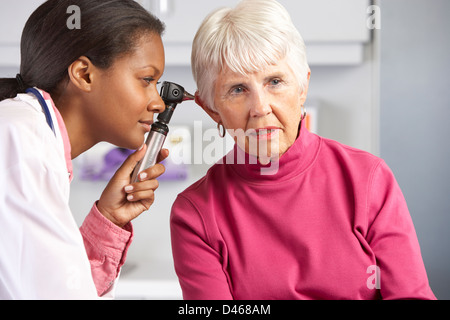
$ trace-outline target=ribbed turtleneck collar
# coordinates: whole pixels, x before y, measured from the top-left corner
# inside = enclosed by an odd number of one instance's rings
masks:
[[[280,182],[291,179],[307,170],[314,162],[318,153],[320,145],[320,137],[308,131],[303,122],[300,128],[300,132],[299,136],[292,146],[288,150],[277,162],[273,162],[265,166],[259,164],[255,157],[249,155],[236,145],[227,157],[225,161],[239,176],[254,183]],[[231,154],[234,155],[233,162],[230,164],[229,158]]]

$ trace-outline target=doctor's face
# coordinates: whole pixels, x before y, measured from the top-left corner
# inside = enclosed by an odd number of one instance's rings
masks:
[[[269,66],[261,71],[246,75],[232,72],[229,68],[225,68],[216,79],[215,87],[214,102],[217,113],[215,120],[222,123],[231,135],[236,132],[245,132],[245,135],[239,134],[235,136],[235,140],[239,147],[251,155],[258,157],[262,164],[266,164],[270,158],[281,157],[293,144],[298,136],[298,131],[301,118],[301,107],[306,99],[307,89],[303,90],[299,84],[296,76],[283,58],[277,64]]]
[[[123,148],[138,149],[144,142],[144,135],[149,132],[154,118],[155,113],[160,113],[165,110],[165,106],[158,92],[157,83],[164,71],[165,61],[163,44],[160,35],[153,34],[141,37],[133,52],[117,58],[112,67],[106,70],[102,70],[99,79],[96,83],[96,105],[91,112],[90,120],[96,131],[98,141],[106,141]]]

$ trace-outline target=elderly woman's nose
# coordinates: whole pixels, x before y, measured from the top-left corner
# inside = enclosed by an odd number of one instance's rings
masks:
[[[250,115],[253,117],[262,117],[267,115],[271,113],[272,111],[269,101],[263,94],[254,94],[252,99],[251,102]]]

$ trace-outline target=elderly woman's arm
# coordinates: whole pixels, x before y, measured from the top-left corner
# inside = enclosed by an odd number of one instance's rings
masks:
[[[436,299],[430,288],[414,226],[401,190],[393,174],[384,161],[381,161],[373,174],[370,185],[370,195],[368,201],[368,227],[366,239],[375,254],[380,272],[380,291],[383,299]]]
[[[227,275],[224,272],[222,264],[223,259],[220,254],[210,245],[207,232],[200,214],[192,204],[191,202],[182,196],[179,196],[172,207],[171,222],[171,227],[172,247],[175,267],[183,293],[183,298],[187,300],[228,300],[233,299],[228,283]]]

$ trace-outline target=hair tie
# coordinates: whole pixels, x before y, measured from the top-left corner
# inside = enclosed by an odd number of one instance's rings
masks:
[[[16,75],[16,80],[19,86],[19,90],[23,92],[25,92],[26,89],[25,86],[22,76],[20,74],[20,73]]]

